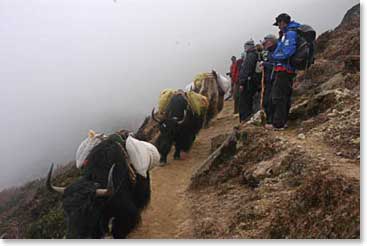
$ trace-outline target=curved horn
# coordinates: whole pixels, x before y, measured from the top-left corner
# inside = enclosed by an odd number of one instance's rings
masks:
[[[48,173],[48,175],[46,181],[46,186],[48,189],[48,190],[59,193],[63,194],[65,190],[65,187],[61,187],[53,186],[51,182],[52,171],[53,171],[54,164],[53,162]]]
[[[186,119],[187,115],[187,111],[185,108],[184,113],[184,115],[182,120],[181,121],[177,121],[177,124],[180,125],[184,123]]]
[[[161,124],[161,121],[156,118],[155,115],[155,111],[154,113],[155,109],[156,108],[153,108],[151,114],[151,118],[158,123]]]
[[[113,174],[113,170],[114,170],[116,164],[113,164],[109,172],[108,177],[108,181],[106,189],[96,189],[96,196],[99,197],[106,197],[110,196],[114,194]]]

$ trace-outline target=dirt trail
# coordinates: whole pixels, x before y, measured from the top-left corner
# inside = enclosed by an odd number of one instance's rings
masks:
[[[211,138],[223,133],[231,131],[238,118],[233,118],[232,113],[232,101],[226,102],[223,111],[218,115],[217,119],[213,121],[208,129],[202,129],[195,142],[189,155],[185,160],[173,160],[172,153],[169,157],[167,165],[155,169],[151,171],[151,186],[152,192],[151,196],[152,200],[142,215],[142,222],[135,232],[130,234],[128,238],[163,238],[167,239],[174,238],[188,238],[192,234],[189,230],[191,212],[185,193],[190,181],[191,176],[194,170],[208,157],[211,146]]]

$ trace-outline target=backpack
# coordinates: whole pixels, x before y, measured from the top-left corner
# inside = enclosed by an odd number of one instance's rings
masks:
[[[298,70],[305,70],[311,66],[314,62],[315,41],[316,37],[316,33],[314,29],[310,26],[306,25],[302,25],[294,30],[297,32],[297,46],[295,54],[290,58],[290,64]]]

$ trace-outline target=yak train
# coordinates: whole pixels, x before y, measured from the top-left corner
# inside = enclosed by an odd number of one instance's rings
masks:
[[[119,131],[109,136],[90,131],[87,138],[80,145],[76,154],[76,164],[78,168],[83,169],[83,175],[67,187],[58,187],[53,185],[51,179],[54,165],[51,165],[46,181],[47,188],[51,191],[61,193],[67,229],[66,238],[103,238],[107,233],[111,233],[114,238],[125,238],[139,224],[141,211],[148,205],[151,192],[149,172],[154,166],[163,166],[167,161],[167,156],[172,146],[175,145],[174,159],[180,159],[181,151],[188,152],[201,128],[207,127],[209,122],[223,107],[224,96],[229,89],[230,85],[229,80],[213,71],[209,73],[199,74],[185,90],[163,90],[159,98],[159,109],[156,114],[153,108],[149,121],[159,129],[158,136],[154,139],[148,139],[140,134],[134,134],[125,130]]]

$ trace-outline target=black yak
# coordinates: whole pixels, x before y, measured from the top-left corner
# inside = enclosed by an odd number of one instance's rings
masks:
[[[112,229],[111,233],[114,238],[126,238],[129,233],[137,226],[140,220],[140,213],[148,205],[150,198],[150,180],[148,171],[146,178],[135,172],[130,164],[127,156],[127,152],[123,150],[122,144],[109,137],[93,148],[87,158],[87,165],[83,170],[83,176],[66,188],[53,186],[51,183],[52,170],[53,166],[51,166],[46,183],[49,189],[63,194],[63,204],[67,228],[67,238],[103,238],[105,234],[109,231],[108,226],[111,219],[112,221]]]
[[[195,139],[203,124],[203,118],[194,113],[189,104],[187,99],[183,93],[178,93],[173,96],[165,109],[165,113],[162,119],[156,119],[153,108],[151,116],[154,121],[158,122],[160,134],[156,140],[155,144],[161,156],[160,163],[167,163],[167,156],[173,144],[175,145],[174,159],[180,159],[180,155],[181,151],[188,152],[190,149]]]

